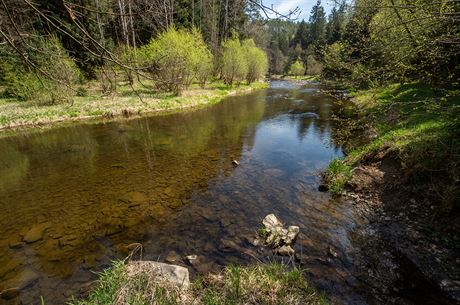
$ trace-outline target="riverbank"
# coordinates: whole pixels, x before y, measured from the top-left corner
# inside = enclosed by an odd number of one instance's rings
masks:
[[[133,277],[127,277],[126,266],[123,262],[115,262],[112,267],[101,273],[97,285],[86,299],[69,303],[74,305],[111,304],[175,304],[179,305],[194,304],[210,305],[215,304],[227,305],[260,304],[284,304],[288,305],[301,304],[329,304],[325,297],[319,293],[305,281],[303,272],[296,268],[290,270],[285,266],[277,263],[265,264],[257,264],[246,266],[228,266],[219,274],[208,274],[196,279],[193,283],[185,285],[175,286],[168,281],[151,278],[151,274],[140,272]]]
[[[0,98],[0,130],[13,129],[21,127],[36,127],[53,124],[58,122],[77,121],[98,118],[111,118],[122,116],[140,115],[150,113],[185,109],[218,103],[227,96],[239,94],[254,90],[268,87],[266,82],[255,82],[251,84],[242,84],[238,86],[228,86],[219,81],[208,84],[203,88],[197,85],[193,85],[179,96],[167,93],[155,93],[150,83],[147,81],[142,84],[136,82],[134,89],[127,85],[119,85],[116,93],[106,96],[101,96],[97,83],[91,83],[80,89],[78,95],[74,97],[72,102],[54,105],[39,105],[33,101],[23,101],[11,98]]]
[[[332,193],[341,194],[343,200],[351,201],[365,223],[356,241],[367,257],[358,256],[364,278],[372,277],[376,295],[380,294],[383,301],[399,302],[397,295],[411,294],[410,298],[421,301],[429,300],[435,304],[450,304],[460,300],[460,262],[458,258],[460,252],[459,181],[460,148],[459,91],[440,90],[436,92],[427,86],[415,84],[393,85],[387,87],[350,93],[354,105],[353,109],[347,109],[338,119],[342,132],[336,137],[344,142],[348,154],[344,159],[331,162],[325,175]],[[402,279],[406,276],[411,277],[410,286]]]

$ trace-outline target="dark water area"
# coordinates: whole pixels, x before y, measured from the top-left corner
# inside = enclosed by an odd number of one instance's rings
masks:
[[[226,264],[274,260],[269,251],[255,247],[251,243],[265,214],[274,213],[288,225],[298,225],[301,231],[294,249],[303,257],[309,279],[336,304],[366,304],[360,285],[353,276],[353,264],[349,254],[352,248],[348,234],[355,225],[352,207],[331,200],[329,193],[319,193],[320,173],[331,159],[342,156],[341,148],[333,143],[334,126],[330,116],[341,106],[335,100],[320,93],[319,85],[274,81],[269,89],[241,96],[230,97],[216,105],[187,113],[148,117],[104,123],[81,124],[35,132],[26,132],[0,140],[0,291],[13,287],[20,287],[19,297],[7,300],[0,299],[0,304],[39,304],[42,295],[46,304],[62,304],[72,296],[83,296],[97,276],[93,273],[108,267],[111,260],[127,257],[129,243],[143,244],[142,258],[163,261],[171,250],[183,256],[197,254],[202,264],[189,267],[193,274],[219,270]],[[231,160],[237,160],[240,165],[235,167]]]

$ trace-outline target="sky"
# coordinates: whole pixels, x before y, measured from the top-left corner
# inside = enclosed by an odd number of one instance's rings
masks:
[[[300,7],[301,12],[297,20],[300,21],[303,19],[308,20],[312,7],[316,4],[317,0],[264,0],[263,3],[267,6],[271,7],[273,4],[273,8],[281,13],[286,14],[291,10],[293,10],[297,7]],[[325,8],[326,14],[329,14],[333,6],[333,0],[322,0],[321,3],[324,8]]]

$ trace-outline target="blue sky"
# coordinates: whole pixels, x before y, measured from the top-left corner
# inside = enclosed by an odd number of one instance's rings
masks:
[[[308,20],[310,13],[312,7],[316,4],[317,0],[264,0],[263,3],[267,6],[273,6],[278,11],[285,14],[289,12],[289,10],[293,10],[297,5],[301,11],[300,15],[298,19],[299,21],[303,19]],[[333,6],[333,0],[322,0],[321,2],[323,7],[324,7],[328,15]]]

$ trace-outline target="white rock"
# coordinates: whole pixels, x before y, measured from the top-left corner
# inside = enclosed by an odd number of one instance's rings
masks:
[[[187,268],[181,266],[173,265],[152,261],[132,261],[127,264],[125,268],[125,272],[128,277],[134,277],[140,274],[144,273],[159,280],[165,280],[177,285],[181,287],[187,288],[190,284],[189,276],[189,272]]]
[[[282,227],[283,225],[281,221],[273,214],[269,214],[264,218],[262,222],[266,229],[271,232],[273,230],[278,227]]]
[[[277,251],[278,254],[284,256],[293,256],[295,252],[295,251],[292,247],[288,245],[283,245],[285,246],[281,246]]]

